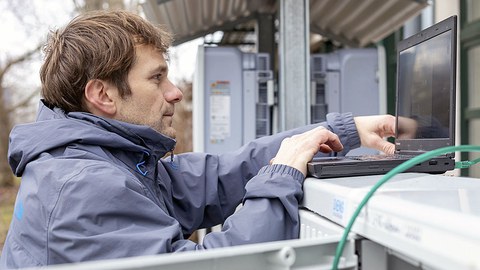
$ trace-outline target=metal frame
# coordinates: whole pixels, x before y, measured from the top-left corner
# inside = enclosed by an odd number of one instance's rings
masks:
[[[469,60],[468,54],[469,50],[480,45],[480,19],[469,23],[467,20],[468,0],[460,0],[460,21],[459,25],[461,26],[459,33],[460,33],[460,106],[460,123],[461,137],[460,144],[470,144],[470,126],[469,124],[472,119],[480,119],[480,107],[474,107],[476,108],[469,107]],[[469,153],[465,152],[461,154],[461,160],[469,160]],[[462,175],[469,175],[469,170],[464,168],[461,172]]]
[[[280,0],[280,38],[279,42],[280,60],[280,96],[279,100],[280,114],[280,130],[286,130],[305,125],[310,123],[310,52],[309,48],[310,44],[309,15],[309,0]]]

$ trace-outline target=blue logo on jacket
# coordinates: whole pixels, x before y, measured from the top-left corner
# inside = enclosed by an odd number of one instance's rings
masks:
[[[14,208],[14,214],[16,218],[20,221],[22,220],[23,215],[24,211],[23,202],[24,201],[18,200],[17,201]]]

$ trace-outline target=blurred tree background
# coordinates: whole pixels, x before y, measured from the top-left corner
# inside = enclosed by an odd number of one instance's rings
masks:
[[[37,107],[40,96],[40,87],[39,71],[43,58],[42,48],[49,30],[61,27],[76,15],[86,11],[104,9],[122,9],[131,11],[142,15],[142,10],[138,0],[74,0],[70,1],[56,0],[32,1],[0,0],[0,16],[3,22],[0,45],[0,253],[9,226],[13,211],[13,207],[20,180],[14,177],[7,160],[9,133],[15,125],[34,121]],[[179,81],[175,82],[185,95],[183,101],[177,104],[173,125],[177,130],[177,145],[175,153],[192,151],[192,87],[191,78],[183,78]],[[177,60],[178,56],[172,55],[171,60]]]

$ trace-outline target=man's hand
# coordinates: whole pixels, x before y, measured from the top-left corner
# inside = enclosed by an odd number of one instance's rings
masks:
[[[374,116],[364,116],[354,117],[354,119],[358,132],[361,141],[361,145],[366,147],[373,148],[388,154],[393,154],[395,149],[395,145],[385,140],[386,137],[390,137],[395,135],[395,117],[391,115],[376,115]]]
[[[340,151],[344,148],[337,135],[331,132],[327,129],[323,127],[318,127],[304,133],[292,136],[293,137],[285,138],[282,142],[280,148],[274,159],[272,159],[271,164],[282,164],[290,166],[297,169],[306,176],[307,170],[307,162],[309,162],[318,151],[326,153],[333,151]]]

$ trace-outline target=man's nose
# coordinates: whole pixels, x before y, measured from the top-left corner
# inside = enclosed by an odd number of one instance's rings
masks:
[[[168,82],[167,90],[165,93],[165,98],[168,102],[172,103],[176,103],[182,100],[183,99],[183,95],[182,91],[169,81]]]

